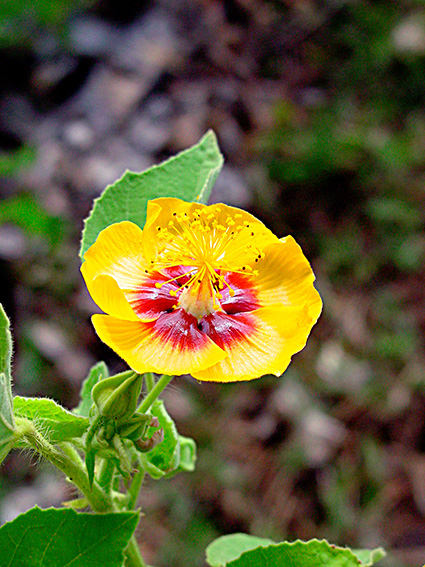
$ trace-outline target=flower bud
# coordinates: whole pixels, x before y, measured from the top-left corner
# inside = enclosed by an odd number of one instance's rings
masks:
[[[127,371],[102,380],[93,387],[92,394],[93,400],[102,416],[120,421],[124,421],[130,419],[135,412],[142,385],[143,376],[132,371]]]
[[[129,420],[124,422],[118,429],[119,435],[123,438],[133,440],[137,440],[145,434],[148,424],[151,419],[151,416],[146,414],[141,414],[135,413]]]

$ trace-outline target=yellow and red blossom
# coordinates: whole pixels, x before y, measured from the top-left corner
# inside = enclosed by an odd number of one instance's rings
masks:
[[[247,212],[222,204],[208,206],[172,198],[162,198],[148,202],[146,225],[143,230],[133,223],[126,221],[111,225],[100,233],[96,241],[85,254],[81,270],[92,298],[107,315],[95,314],[92,320],[99,337],[129,364],[137,373],[152,372],[174,375],[189,374],[199,380],[226,382],[255,379],[265,374],[281,375],[289,364],[292,355],[304,347],[308,336],[321,311],[321,298],[313,285],[314,275],[300,248],[290,235],[280,240],[258,220]]]

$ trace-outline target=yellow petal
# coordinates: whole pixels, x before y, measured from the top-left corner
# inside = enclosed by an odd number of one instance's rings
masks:
[[[125,292],[135,290],[146,278],[147,262],[143,253],[143,237],[142,230],[133,223],[125,221],[110,226],[101,232],[96,241],[85,254],[81,270],[90,294],[99,307],[107,313],[121,318],[134,319],[129,310],[125,305],[126,301]]]
[[[146,220],[145,225],[143,230],[144,234],[143,243],[143,252],[146,259],[148,263],[155,257],[156,252],[157,240],[157,236],[155,228],[158,225],[157,220],[159,215],[161,211],[160,205],[154,201],[148,201],[147,207]]]
[[[229,382],[256,379],[266,374],[281,375],[289,365],[292,355],[299,351],[304,347],[313,323],[306,307],[296,307],[274,306],[259,309],[251,313],[232,315],[217,313],[210,317],[210,326],[204,329],[212,339],[227,352],[228,356],[216,364],[198,372],[192,373],[194,378],[205,381]]]
[[[300,247],[290,235],[279,241],[266,247],[264,251],[264,256],[257,263],[258,276],[254,279],[258,300],[261,305],[268,306],[279,304],[290,306],[296,306],[307,305],[313,322],[317,321],[322,309],[322,301],[319,294],[313,284],[315,277],[311,268]]]
[[[119,318],[129,320],[138,321],[139,319],[134,311],[114,278],[108,275],[102,274],[98,276],[87,285],[89,292],[92,298],[99,307],[110,315]]]
[[[220,348],[208,337],[199,331],[196,319],[180,309],[172,313],[163,315],[153,323],[126,321],[105,315],[95,315],[91,318],[99,338],[115,351],[119,356],[123,358],[132,369],[139,373],[152,372],[178,375],[196,372],[214,364],[226,357],[226,353]]]

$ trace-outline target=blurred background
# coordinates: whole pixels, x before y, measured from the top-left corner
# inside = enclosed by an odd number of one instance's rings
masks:
[[[188,377],[177,378],[163,395],[181,433],[195,438],[199,452],[197,471],[162,482],[146,481],[141,503],[145,512],[138,534],[147,561],[159,567],[203,567],[204,547],[218,535],[238,531],[279,539],[326,537],[334,543],[359,547],[383,546],[390,552],[382,567],[420,567],[425,561],[425,229],[425,2],[421,0],[178,0],[17,0],[0,3],[0,299],[10,317],[15,338],[14,389],[19,395],[47,395],[69,408],[76,406],[80,384],[93,363],[104,358],[113,372],[124,369],[123,363],[95,337],[89,318],[94,309],[79,272],[79,237],[93,199],[128,168],[138,172],[197,142],[209,127],[215,130],[226,161],[211,198],[248,209],[280,236],[292,233],[312,263],[325,307],[308,343],[283,376],[230,385],[201,384]],[[11,453],[0,470],[0,523],[34,505],[59,505],[67,496],[67,486],[50,468],[19,452]]]

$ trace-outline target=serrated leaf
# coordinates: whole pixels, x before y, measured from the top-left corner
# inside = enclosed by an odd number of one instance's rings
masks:
[[[76,415],[67,410],[52,400],[45,398],[30,398],[15,396],[13,402],[15,415],[32,420],[40,430],[52,443],[56,443],[82,436],[86,431],[89,425],[88,418]]]
[[[265,567],[281,567],[287,565],[299,567],[344,567],[368,567],[383,557],[385,553],[381,548],[369,551],[363,550],[354,552],[348,548],[337,547],[324,540],[320,541],[316,539],[305,542],[298,540],[292,543],[284,542],[276,544],[272,543],[267,545],[266,540],[255,545],[255,537],[252,542],[253,547],[247,550],[242,548],[249,545],[249,539],[254,536],[247,536],[241,539],[241,534],[234,534],[229,536],[224,536],[213,542],[207,549],[207,563],[212,567]]]
[[[353,554],[360,560],[362,567],[371,567],[375,563],[386,556],[386,551],[382,548],[377,548],[373,550],[352,550]]]
[[[224,567],[228,562],[238,558],[243,553],[261,546],[267,546],[274,543],[271,539],[261,538],[242,533],[233,534],[222,536],[212,542],[206,549],[206,559],[208,564],[212,567]]]
[[[104,361],[100,361],[90,369],[89,373],[86,379],[83,381],[80,392],[80,402],[78,406],[72,410],[74,414],[89,418],[89,413],[93,402],[91,394],[94,385],[101,379],[109,377],[109,371]]]
[[[96,240],[100,232],[108,226],[114,223],[129,220],[143,228],[146,218],[147,201],[160,197],[176,197],[189,202],[197,201],[205,203],[208,199],[213,185],[223,165],[223,157],[219,150],[215,134],[210,130],[197,144],[160,164],[140,173],[127,171],[122,178],[107,187],[99,198],[95,200],[93,208],[89,216],[86,220],[82,236],[80,254],[81,260],[86,251]]]
[[[0,464],[13,446],[15,425],[13,410],[11,383],[11,368],[12,346],[12,340],[9,320],[1,304],[0,305]]]
[[[36,507],[0,527],[0,567],[88,567],[123,567],[123,553],[137,525],[139,517],[137,512],[129,512],[101,514],[78,513],[70,509],[50,509],[42,510]]]

